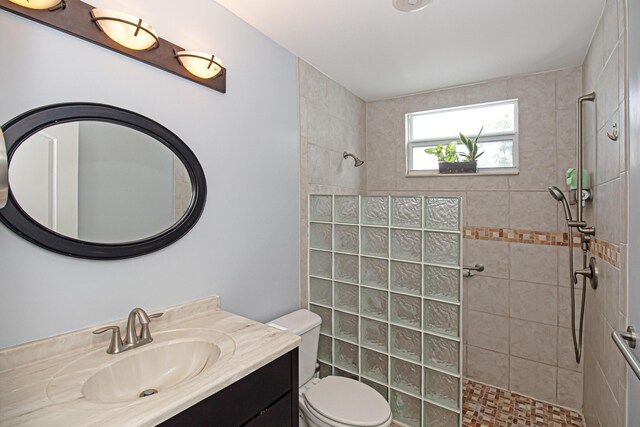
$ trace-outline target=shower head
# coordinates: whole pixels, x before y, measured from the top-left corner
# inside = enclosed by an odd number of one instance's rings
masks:
[[[562,203],[565,213],[565,217],[566,221],[572,221],[572,215],[570,210],[569,205],[562,191],[558,187],[554,186],[547,187],[549,192],[555,200]]]
[[[346,159],[349,157],[351,157],[353,158],[355,163],[354,164],[355,167],[358,167],[364,164],[364,161],[361,160],[354,155],[346,152],[343,152],[343,158]]]

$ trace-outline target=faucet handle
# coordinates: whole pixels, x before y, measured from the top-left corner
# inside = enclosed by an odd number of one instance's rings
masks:
[[[101,334],[108,331],[112,331],[112,334],[109,346],[107,350],[107,354],[115,354],[119,353],[124,350],[124,346],[121,337],[120,328],[117,326],[107,326],[93,331],[93,334]]]
[[[142,325],[141,323],[141,328],[139,337],[138,337],[140,341],[145,343],[153,341],[150,331],[148,323],[143,323]],[[162,312],[158,312],[160,313],[156,313],[148,315],[149,320],[150,319],[154,319],[162,317],[164,313]]]

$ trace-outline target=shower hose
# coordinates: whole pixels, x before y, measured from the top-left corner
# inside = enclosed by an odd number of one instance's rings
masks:
[[[575,288],[577,284],[577,277],[573,274],[574,270],[573,253],[573,228],[568,224],[569,242],[568,246],[569,250],[569,268],[571,288],[571,317],[572,335],[575,353],[576,362],[580,363],[582,354],[583,334],[584,314],[585,310],[586,292],[586,277],[583,276],[582,281],[582,298],[580,310],[579,329],[577,335],[576,326],[576,319],[575,312],[576,308],[575,303]],[[583,263],[586,267],[587,251],[586,247],[582,242],[583,259]]]

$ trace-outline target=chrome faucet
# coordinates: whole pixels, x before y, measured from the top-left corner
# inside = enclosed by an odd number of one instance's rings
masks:
[[[112,337],[107,352],[109,354],[117,354],[149,343],[153,341],[149,327],[150,319],[162,317],[163,313],[157,313],[149,315],[141,308],[134,308],[129,314],[126,329],[126,336],[124,340],[121,339],[120,327],[116,326],[107,326],[93,331],[93,334],[100,334],[108,331],[112,331]],[[136,319],[140,324],[140,333],[138,334],[136,326]]]

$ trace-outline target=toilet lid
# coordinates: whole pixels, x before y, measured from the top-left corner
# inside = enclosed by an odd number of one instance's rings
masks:
[[[349,378],[333,376],[327,376],[304,394],[305,402],[314,410],[325,417],[336,421],[340,423],[355,426],[376,426],[381,425],[388,421],[391,415],[389,406],[385,399],[377,392],[373,388]]]

